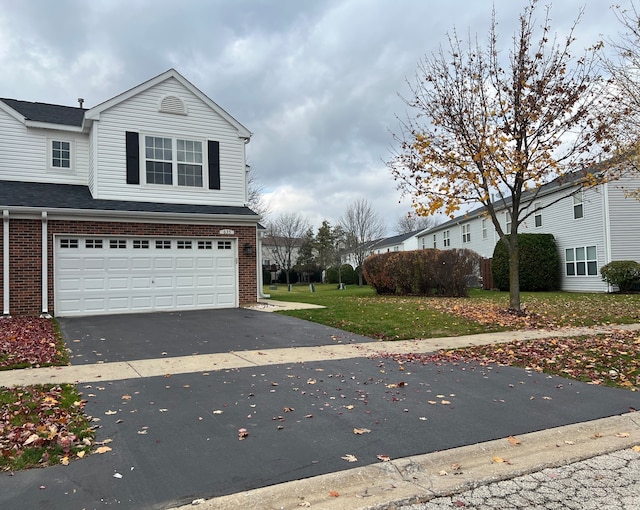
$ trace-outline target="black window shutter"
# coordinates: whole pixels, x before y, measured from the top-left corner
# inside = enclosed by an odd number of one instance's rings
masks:
[[[139,135],[135,132],[126,132],[126,180],[127,184],[140,184],[140,175],[139,152]]]
[[[208,162],[209,184],[209,189],[214,189],[218,190],[221,189],[220,182],[220,168],[219,145],[219,141],[208,141]]]

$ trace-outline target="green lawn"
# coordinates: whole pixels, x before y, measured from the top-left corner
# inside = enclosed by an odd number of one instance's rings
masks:
[[[640,294],[607,294],[558,292],[552,293],[522,293],[522,303],[526,314],[518,316],[506,312],[508,305],[508,293],[473,289],[468,298],[431,298],[421,297],[379,296],[369,287],[348,286],[345,290],[338,290],[336,285],[315,284],[315,292],[311,293],[308,285],[294,285],[289,291],[286,285],[279,285],[276,290],[265,286],[264,291],[276,300],[312,303],[325,306],[325,309],[287,311],[282,313],[380,339],[404,339],[459,335],[515,329],[566,326],[588,326],[600,324],[623,324],[640,322]]]

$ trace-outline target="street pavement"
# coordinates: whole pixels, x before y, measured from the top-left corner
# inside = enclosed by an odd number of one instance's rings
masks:
[[[489,510],[534,508],[540,510],[570,509],[581,510],[637,510],[640,506],[640,454],[630,449],[601,455],[582,461],[543,470],[511,479],[487,484],[449,496],[436,497],[424,503],[399,506],[399,510],[439,510],[464,508]]]
[[[400,365],[382,356],[386,352],[433,352],[440,348],[578,333],[574,331],[500,333],[465,337],[385,343],[279,315],[243,310],[94,318],[61,319],[61,329],[72,351],[72,366],[0,373],[0,385],[75,381],[87,402],[86,410],[96,421],[98,439],[112,450],[61,466],[0,475],[0,508],[169,508],[198,503],[200,508],[293,508],[310,505],[314,508],[387,508],[463,491],[476,484],[483,484],[630,448],[640,443],[640,424],[632,411],[639,405],[637,393],[579,383],[510,367],[488,367],[474,364]]]

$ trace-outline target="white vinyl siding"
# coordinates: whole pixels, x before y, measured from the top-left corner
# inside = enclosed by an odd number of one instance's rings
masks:
[[[88,134],[31,128],[27,127],[4,111],[0,109],[0,140],[2,140],[2,156],[0,160],[0,176],[6,180],[18,180],[26,182],[41,182],[71,184],[87,184],[89,148]],[[50,163],[51,151],[51,140],[60,140],[72,143],[73,147],[73,158],[71,170],[61,168],[53,171]]]
[[[99,128],[98,145],[98,171],[99,178],[94,193],[95,198],[173,203],[208,204],[244,206],[246,194],[245,185],[245,144],[235,128],[173,78],[163,82],[101,112],[99,121],[93,126]],[[145,133],[170,138],[188,140],[202,140],[205,152],[207,145],[206,140],[218,141],[220,145],[220,190],[210,190],[205,186],[201,188],[135,185],[124,185],[126,169],[125,132],[134,129],[140,134],[139,143],[143,149]],[[184,101],[187,115],[178,115],[158,112],[158,105],[166,96],[175,96]],[[141,159],[141,172],[144,172],[144,159]],[[207,172],[206,166],[202,171]]]
[[[640,263],[640,200],[625,196],[625,190],[637,189],[640,185],[637,178],[633,183],[628,177],[617,182],[613,182],[606,185],[606,195],[607,201],[603,210],[609,210],[606,227],[609,234],[610,248],[609,259],[605,262],[624,260],[634,260]]]

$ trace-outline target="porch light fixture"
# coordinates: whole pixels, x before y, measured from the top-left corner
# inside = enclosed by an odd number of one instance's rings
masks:
[[[253,253],[253,245],[252,245],[248,243],[243,246],[243,253],[248,256],[252,255]]]

